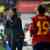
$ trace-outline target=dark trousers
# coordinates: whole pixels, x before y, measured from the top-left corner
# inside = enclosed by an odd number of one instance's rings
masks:
[[[8,40],[9,47],[11,48],[11,40],[12,39]]]
[[[12,48],[12,50],[16,50],[16,46],[18,50],[22,50],[23,45],[24,41],[24,39],[13,39]]]
[[[12,43],[12,50],[16,50],[16,38],[13,38]]]
[[[19,39],[17,40],[16,41],[16,45],[18,50],[22,50],[24,41],[24,39]]]
[[[50,50],[50,43],[41,43],[37,44],[37,45],[33,47],[33,50]]]

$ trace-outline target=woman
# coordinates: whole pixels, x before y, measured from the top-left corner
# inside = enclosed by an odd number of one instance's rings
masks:
[[[10,18],[7,18],[7,24],[6,24],[6,28],[9,29],[7,30],[9,33],[8,33],[10,35],[10,32],[12,37],[12,38],[8,37],[9,38],[9,46],[12,46],[12,50],[16,50],[16,46],[17,46],[18,50],[22,50],[23,42],[24,42],[24,33],[23,34],[22,23],[21,23],[21,19],[19,17],[17,17],[16,8],[13,8],[13,9],[9,9],[9,13],[8,15]],[[11,44],[10,42],[12,41],[12,45]],[[10,15],[10,16],[9,15]],[[9,30],[9,31],[8,30]],[[20,44],[20,45],[19,45]]]

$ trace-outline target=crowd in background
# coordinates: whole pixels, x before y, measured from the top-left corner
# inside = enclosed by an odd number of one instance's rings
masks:
[[[4,34],[3,36],[2,34],[3,30],[1,30],[0,35],[1,33],[1,37],[0,40],[3,45],[4,43],[4,47],[6,47],[6,43],[8,42],[8,46],[13,48],[11,49],[14,50],[15,50],[17,45],[18,50],[21,50],[19,49],[23,50],[22,49],[21,47],[23,46],[24,40],[24,32],[23,32],[21,19],[18,17],[17,16],[16,8],[6,8],[4,11],[4,13],[0,13],[0,24],[3,24],[5,28],[4,31],[3,35]],[[20,45],[19,46],[19,44],[20,44]]]
[[[23,45],[26,45],[26,42],[24,44],[24,41],[27,41],[27,43],[29,43],[30,45],[31,41],[31,37],[30,32],[29,33],[30,29],[31,22],[30,24],[26,24],[24,29],[23,31],[22,25],[22,21],[20,17],[18,17],[18,15],[17,11],[15,7],[14,8],[10,7],[15,5],[11,5],[9,6],[5,9],[3,13],[0,13],[0,25],[3,25],[4,27],[4,32],[2,36],[3,29],[2,31],[1,29],[1,33],[0,33],[2,37],[2,38],[0,38],[1,39],[2,39],[2,42],[5,48],[7,43],[8,45],[9,43],[9,47],[13,49],[11,50],[15,50],[17,46],[18,50],[22,50]],[[28,37],[29,35],[30,37]],[[20,15],[20,14],[19,13],[19,15]],[[24,39],[25,39],[26,40],[24,40]],[[29,42],[29,41],[30,41],[30,42]]]

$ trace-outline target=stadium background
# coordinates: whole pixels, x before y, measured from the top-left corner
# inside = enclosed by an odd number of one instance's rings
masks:
[[[22,21],[23,30],[24,30],[25,34],[26,35],[26,31],[25,30],[26,27],[27,27],[27,25],[29,25],[31,23],[31,18],[32,18],[32,16],[34,16],[38,14],[38,11],[37,11],[38,6],[40,3],[42,4],[45,5],[46,8],[48,8],[47,6],[48,6],[48,3],[50,3],[48,0],[43,1],[43,0],[40,0],[40,1],[39,0],[36,0],[36,1],[35,0],[25,0],[24,2],[23,0],[18,0],[17,2],[16,0],[6,0],[5,2],[4,0],[0,0],[0,3],[6,5],[9,7],[13,8],[16,7],[18,13],[18,17],[21,17]],[[29,38],[28,39],[26,38],[26,40],[25,40],[28,44],[32,44],[30,43],[30,39]],[[46,9],[46,15],[48,15],[48,12],[49,10]],[[0,50],[5,50],[0,46]],[[2,29],[5,29],[1,26],[1,29],[0,30]],[[28,35],[28,37],[32,38]],[[31,47],[28,47],[28,49]],[[49,9],[50,9],[50,6]],[[37,3],[35,4],[35,3]],[[15,6],[15,5],[17,5]],[[28,21],[30,21],[28,22]],[[16,3],[16,4],[15,4]],[[1,33],[1,32],[0,32]],[[27,41],[28,41],[28,42]],[[31,50],[31,49],[30,49]]]

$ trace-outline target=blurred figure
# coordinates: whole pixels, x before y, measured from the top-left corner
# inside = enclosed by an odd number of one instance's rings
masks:
[[[12,18],[14,22],[13,31],[14,29],[13,36],[13,44],[12,42],[13,46],[12,44],[12,50],[15,50],[15,43],[16,45],[18,50],[22,50],[23,45],[24,41],[24,33],[22,27],[22,23],[20,18],[18,17],[17,16],[16,9],[17,8],[13,9],[14,14]],[[15,41],[14,40],[16,40],[16,44]]]
[[[12,41],[12,37],[13,31],[11,25],[12,22],[10,21],[13,19],[11,19],[13,15],[12,13],[13,13],[11,8],[6,8],[4,14],[6,20],[4,21],[6,21],[5,24],[5,45],[7,45],[8,44],[11,49],[12,42],[10,41]],[[10,12],[10,10],[11,10],[11,11]],[[6,47],[7,49],[7,46]]]
[[[22,50],[23,45],[24,41],[24,33],[22,27],[22,23],[20,18],[18,17],[17,16],[16,9],[17,8],[13,9],[14,14],[12,18],[14,22],[13,31],[14,29],[13,36],[13,44],[12,42],[13,46],[12,44],[12,50],[15,50],[15,43],[16,45],[18,50]]]
[[[8,13],[9,12],[8,14],[7,12],[8,17],[7,15],[7,21],[6,28],[8,29],[6,29],[9,35],[8,37],[9,41],[9,46],[11,47],[12,46],[12,50],[16,50],[16,45],[18,49],[18,50],[22,50],[23,45],[24,41],[24,33],[22,27],[21,19],[18,17],[17,18],[16,8],[12,8],[14,9],[9,9]],[[12,35],[12,39],[11,37]],[[11,43],[12,40],[12,44]]]
[[[31,43],[31,39],[30,30],[31,24],[26,24],[25,27],[25,39],[24,39],[26,47],[28,45],[29,45],[33,44]]]
[[[3,44],[4,40],[5,30],[5,17],[3,16],[5,7],[5,5],[1,4],[0,5],[0,43],[1,41],[0,45],[2,43]],[[1,45],[1,46],[2,46],[2,45]]]
[[[50,18],[47,18],[49,17],[44,15],[45,11],[45,8],[41,5],[38,7],[38,11],[39,13],[36,17],[32,17],[32,26],[30,32],[31,30],[32,36],[32,42],[33,50],[50,50],[50,34],[48,30],[48,26],[49,24]]]

